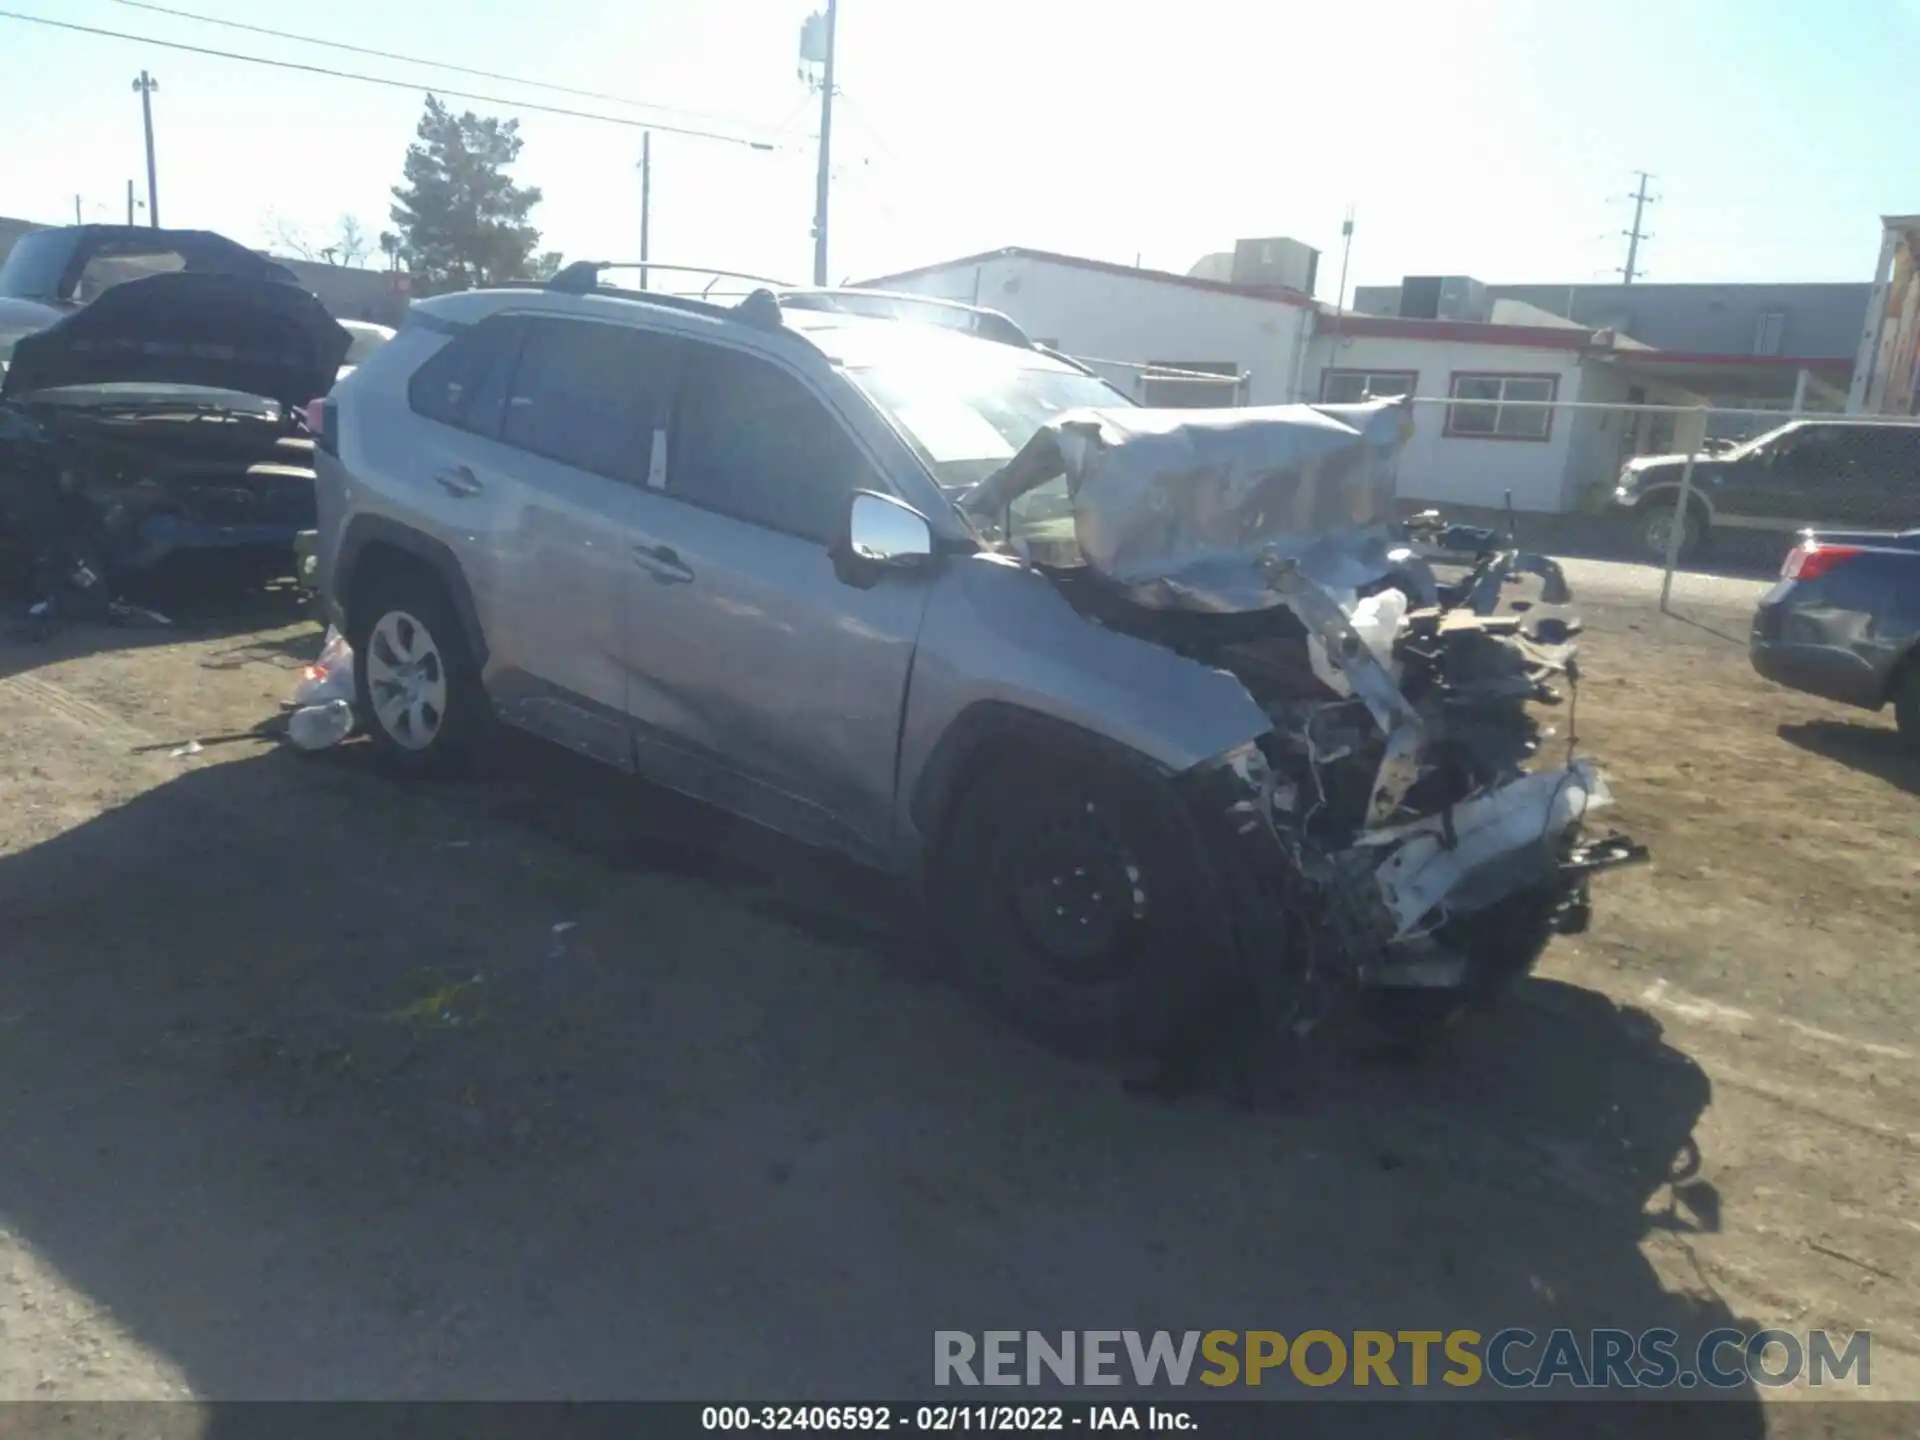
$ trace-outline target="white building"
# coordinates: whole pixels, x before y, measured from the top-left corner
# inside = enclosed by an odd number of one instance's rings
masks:
[[[1421,405],[1399,471],[1403,498],[1493,507],[1511,497],[1516,510],[1560,512],[1578,508],[1587,494],[1611,484],[1624,457],[1660,447],[1667,437],[1619,412],[1550,410],[1537,401],[1698,403],[1652,370],[1634,367],[1634,357],[1654,354],[1626,337],[1579,328],[1527,307],[1502,311],[1503,324],[1363,316],[1317,304],[1303,286],[1236,283],[1206,276],[1245,271],[1266,254],[1312,285],[1312,253],[1290,241],[1254,241],[1200,262],[1203,274],[1182,275],[1015,247],[867,280],[870,288],[925,294],[999,310],[1040,342],[1082,358],[1136,398],[1157,405],[1278,404],[1299,401],[1352,401],[1371,394],[1507,402],[1480,406]],[[1220,386],[1157,374],[1161,370],[1222,375]]]
[[[865,281],[865,287],[929,295],[993,309],[1008,315],[1037,341],[1086,360],[1124,390],[1151,403],[1233,403],[1232,379],[1241,379],[1239,403],[1276,404],[1296,399],[1295,382],[1317,309],[1309,294],[1279,286],[1252,287],[1028,249],[1008,248]],[[1208,386],[1154,384],[1148,366],[1228,377],[1219,392]],[[1103,366],[1101,359],[1126,363]]]
[[[1321,312],[1308,356],[1309,399],[1333,402],[1390,394],[1506,403],[1453,406],[1438,403],[1415,406],[1415,428],[1399,463],[1403,498],[1482,506],[1503,506],[1509,493],[1517,511],[1562,512],[1578,509],[1594,490],[1610,487],[1625,457],[1663,447],[1668,438],[1636,416],[1617,411],[1547,408],[1553,401],[1611,405],[1630,403],[1693,403],[1692,397],[1634,369],[1632,359],[1640,348],[1615,336],[1560,324],[1523,325],[1387,318]]]

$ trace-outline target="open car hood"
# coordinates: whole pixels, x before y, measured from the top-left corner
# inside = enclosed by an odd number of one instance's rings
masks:
[[[352,340],[348,332],[335,322],[316,297],[299,286],[270,279],[213,273],[173,272],[117,284],[91,303],[17,343],[0,388],[0,399],[61,387],[144,382],[207,387],[257,395],[294,407],[328,393]]]
[[[1387,574],[1395,520],[1397,456],[1411,430],[1411,408],[1404,399],[1348,405],[1299,405],[1208,410],[1170,409],[1081,410],[1055,416],[1008,464],[961,500],[963,510],[998,529],[1012,501],[1040,485],[1064,475],[1079,555],[1086,565],[1148,608],[1227,612],[1265,609],[1282,602],[1270,579],[1275,562],[1293,562],[1312,580],[1336,590],[1354,590]]]

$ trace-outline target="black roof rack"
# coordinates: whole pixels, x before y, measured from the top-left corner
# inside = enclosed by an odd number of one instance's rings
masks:
[[[789,282],[761,275],[703,266],[691,266],[651,262],[602,262],[578,261],[565,266],[546,283],[548,288],[567,293],[588,294],[598,288],[600,275],[607,270],[639,270],[643,276],[652,271],[670,273],[708,275],[716,278],[745,280],[777,290],[787,287]]]
[[[561,268],[543,287],[558,293],[581,295],[602,293],[702,314],[738,319],[765,329],[781,329],[781,308],[840,313],[890,320],[926,320],[990,341],[1042,353],[1084,370],[1080,363],[1034,342],[1018,324],[1000,311],[938,297],[857,287],[802,287],[751,273],[713,267],[655,263],[576,261]],[[603,285],[603,272],[618,269],[646,272],[654,271],[747,281],[757,287],[736,303],[727,306],[702,296]]]
[[[984,339],[1028,349],[1039,349],[1018,324],[1001,312],[956,301],[910,293],[893,292],[854,287],[829,288],[792,288],[779,292],[780,303],[794,308],[829,311],[888,319],[926,318]],[[932,313],[918,317],[901,312],[914,310]]]
[[[691,271],[695,267],[617,262],[576,261],[564,267],[544,283],[544,289],[558,293],[578,295],[608,294],[674,309],[721,318],[739,319],[763,329],[779,329],[781,324],[777,298],[770,289],[758,288],[736,304],[728,305],[696,297],[649,290],[607,286],[600,283],[600,273],[612,269]],[[757,280],[762,277],[701,268],[694,273]]]

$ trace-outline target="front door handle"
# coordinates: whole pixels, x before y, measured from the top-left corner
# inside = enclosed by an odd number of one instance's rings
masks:
[[[434,482],[454,498],[466,498],[480,494],[484,488],[468,467],[464,465],[458,465],[434,474]]]
[[[664,545],[656,546],[634,545],[631,550],[636,563],[651,574],[658,584],[690,583],[694,578],[693,571],[683,563],[672,548]]]

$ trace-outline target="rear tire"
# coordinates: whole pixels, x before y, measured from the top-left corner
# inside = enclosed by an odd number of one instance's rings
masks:
[[[457,774],[471,767],[492,712],[457,616],[438,581],[421,571],[401,570],[372,578],[352,603],[348,639],[354,654],[356,706],[361,724],[385,766],[397,773],[412,776]]]
[[[1191,1029],[1223,992],[1227,971],[1224,946],[1203,898],[1210,888],[1199,841],[1177,799],[1161,781],[1062,745],[1045,744],[995,756],[968,774],[933,871],[934,914],[963,981],[990,1009],[1045,1044],[1076,1054],[1120,1055],[1158,1053]]]
[[[1895,679],[1892,689],[1892,696],[1899,733],[1909,749],[1920,756],[1920,655],[1909,659]]]

